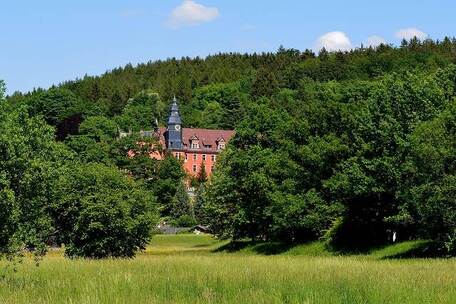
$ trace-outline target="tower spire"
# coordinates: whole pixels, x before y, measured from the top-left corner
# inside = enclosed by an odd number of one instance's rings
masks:
[[[167,137],[166,135],[167,147],[169,149],[182,149],[182,131],[181,127],[182,121],[180,116],[179,111],[177,100],[175,96],[174,96],[172,105],[171,106],[170,113],[167,124]]]
[[[174,96],[173,102],[171,106],[170,115],[168,119],[168,125],[171,124],[181,124],[181,120],[179,112],[179,108],[178,105],[177,100]]]

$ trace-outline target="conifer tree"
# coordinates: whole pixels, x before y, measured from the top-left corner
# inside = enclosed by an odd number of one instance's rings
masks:
[[[197,191],[194,204],[194,212],[196,221],[200,224],[207,224],[206,214],[205,210],[206,194],[205,184],[200,184],[197,190]]]
[[[172,218],[176,220],[183,216],[187,215],[188,216],[192,216],[192,208],[189,197],[186,190],[185,184],[182,182],[178,185],[175,196],[173,198],[172,202],[172,206],[170,214]]]
[[[199,184],[204,184],[207,180],[207,173],[205,168],[205,164],[206,163],[202,162],[201,169],[198,175],[198,177],[197,179]]]

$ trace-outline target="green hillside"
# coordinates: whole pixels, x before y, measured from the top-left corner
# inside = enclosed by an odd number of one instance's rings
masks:
[[[49,244],[65,244],[66,254],[72,257],[131,257],[146,245],[150,232],[159,221],[170,223],[174,226],[200,224],[208,226],[216,236],[223,239],[277,242],[288,246],[321,240],[330,248],[342,252],[365,252],[398,241],[425,239],[433,243],[432,248],[439,256],[450,256],[456,253],[456,143],[455,139],[456,93],[456,39],[445,38],[441,41],[411,39],[398,46],[381,45],[375,48],[360,48],[345,52],[313,52],[281,48],[276,53],[258,54],[218,54],[204,58],[171,59],[115,69],[97,77],[86,77],[51,88],[1,98],[0,127],[0,196],[5,212],[0,214],[0,249],[6,255],[25,247],[42,255]],[[137,131],[163,126],[168,113],[170,100],[174,94],[178,98],[185,127],[236,129],[236,134],[218,160],[214,175],[208,181],[204,175],[189,181],[197,190],[195,201],[191,201],[186,192],[186,177],[179,160],[168,155],[162,162],[149,158],[150,149],[161,150],[155,138],[143,138]],[[131,136],[119,138],[119,130],[133,131]],[[136,151],[136,157],[126,157],[131,150]]]

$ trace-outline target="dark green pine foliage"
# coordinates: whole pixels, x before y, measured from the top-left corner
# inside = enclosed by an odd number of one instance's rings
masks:
[[[198,171],[198,175],[197,179],[199,184],[204,184],[207,180],[207,174],[205,166],[205,165],[204,161],[201,166],[201,168],[199,172]]]
[[[267,68],[261,68],[257,70],[255,78],[252,84],[250,95],[254,98],[265,97],[270,97],[278,91],[279,84],[273,72]]]
[[[206,188],[205,184],[200,184],[197,190],[194,203],[194,213],[196,221],[200,224],[204,225],[208,223],[208,221],[206,213],[206,204],[205,206],[206,200]]]
[[[146,187],[151,190],[157,198],[161,211],[161,215],[164,217],[170,216],[175,218],[175,212],[179,212],[175,207],[175,200],[178,190],[182,194],[185,190],[182,183],[185,173],[183,170],[181,162],[171,155],[168,155],[158,163],[154,173],[151,177],[146,179]],[[187,212],[186,206],[183,213]],[[182,195],[181,198],[186,196]]]
[[[193,209],[189,196],[187,193],[186,187],[184,183],[180,182],[177,186],[176,192],[172,200],[172,205],[170,213],[171,218],[176,222],[176,226],[186,227],[193,226],[195,223]]]

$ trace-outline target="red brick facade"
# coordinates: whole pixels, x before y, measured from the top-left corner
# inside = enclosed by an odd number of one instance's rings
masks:
[[[150,137],[150,136],[157,137],[164,150],[172,154],[177,158],[182,160],[185,171],[192,176],[198,176],[201,171],[204,163],[205,170],[208,177],[212,174],[218,155],[224,150],[227,143],[234,135],[236,131],[230,130],[202,129],[194,128],[181,128],[182,121],[180,117],[176,98],[174,98],[167,124],[167,128],[163,127],[159,128],[154,131],[140,131],[141,136]],[[153,151],[148,154],[152,158],[160,160],[164,157],[159,151]],[[129,157],[134,157],[135,151],[129,151]],[[121,136],[126,136],[130,133],[121,133]]]
[[[234,136],[235,132],[232,130],[197,129],[190,128],[182,128],[182,149],[174,149],[170,152],[177,158],[182,160],[184,168],[188,174],[195,176],[199,174],[204,163],[205,170],[208,176],[210,176],[214,168],[219,153],[223,150],[230,139]],[[159,136],[161,144],[166,148],[166,128],[159,128]]]

